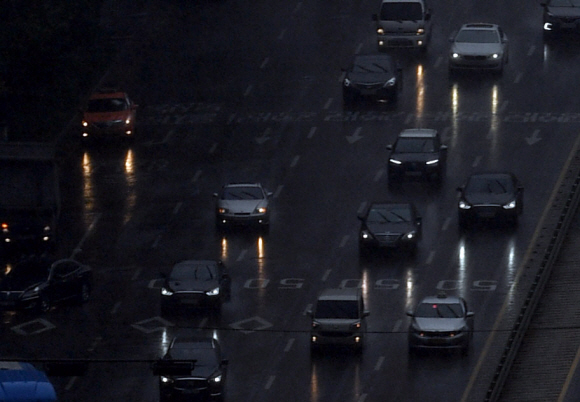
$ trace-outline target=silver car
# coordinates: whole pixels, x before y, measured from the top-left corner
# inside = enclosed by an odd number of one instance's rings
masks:
[[[263,188],[260,183],[237,183],[235,184],[228,184],[223,187],[220,193],[213,193],[217,200],[216,207],[216,223],[219,229],[229,225],[258,226],[265,230],[269,230],[270,216],[270,208],[269,203],[272,193]]]
[[[449,54],[449,68],[450,72],[461,69],[477,69],[492,70],[501,73],[505,65],[508,61],[508,38],[501,28],[498,24],[480,23],[464,24],[458,32],[450,37],[451,46]]]
[[[443,292],[435,296],[430,296],[423,299],[414,310],[406,313],[412,318],[408,331],[409,351],[414,352],[420,349],[449,349],[460,348],[464,355],[468,353],[473,331],[473,312],[468,310],[467,303],[463,298],[455,296],[449,296]]]

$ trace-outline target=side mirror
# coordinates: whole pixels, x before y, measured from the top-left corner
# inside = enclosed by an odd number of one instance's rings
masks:
[[[219,197],[219,194],[218,193],[213,193],[213,197],[217,197],[215,198]]]
[[[386,147],[387,150],[393,150],[393,146],[392,144],[388,144]]]
[[[474,312],[473,312],[470,311],[466,313],[466,316],[467,318],[472,317],[474,316]]]
[[[366,317],[370,315],[370,311],[368,310],[364,310],[363,313],[363,317]]]
[[[410,310],[406,312],[406,315],[412,317],[414,316],[413,312]]]
[[[305,314],[312,317],[313,315],[313,310],[310,308],[308,308],[305,312]]]
[[[431,19],[431,11],[429,10],[428,9],[425,13],[425,20],[427,21]]]
[[[447,145],[441,145],[440,148],[441,151],[447,151],[448,147]]]

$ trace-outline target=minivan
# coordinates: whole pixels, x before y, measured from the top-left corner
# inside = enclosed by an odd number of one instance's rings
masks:
[[[325,289],[319,295],[313,310],[309,309],[307,312],[311,317],[311,350],[316,351],[320,346],[329,344],[350,346],[358,351],[362,350],[365,332],[366,332],[366,317],[370,314],[365,308],[361,291],[357,288],[343,288],[341,289]]]
[[[373,19],[377,25],[377,37],[379,50],[396,47],[399,48],[414,48],[426,51],[431,33],[430,26],[431,12],[427,5],[425,0],[382,0],[379,12],[378,14],[373,14]]]

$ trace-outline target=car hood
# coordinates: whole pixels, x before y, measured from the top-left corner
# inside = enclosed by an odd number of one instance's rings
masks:
[[[495,205],[502,205],[506,204],[510,202],[515,198],[513,194],[505,193],[498,194],[490,193],[476,193],[464,195],[465,200],[472,205],[480,205],[484,204]]]
[[[169,280],[167,283],[168,287],[175,292],[194,291],[204,292],[213,289],[219,285],[218,280],[206,280],[202,281],[198,280]]]
[[[250,213],[254,212],[256,208],[268,206],[264,199],[259,200],[220,200],[219,206],[227,209],[231,213]]]
[[[547,9],[548,13],[556,17],[569,17],[573,18],[580,17],[580,7],[556,7],[548,6]]]
[[[384,83],[395,77],[392,72],[369,72],[361,73],[349,72],[346,77],[354,84],[369,84]]]
[[[131,116],[129,111],[115,111],[117,112],[95,113],[85,113],[83,117],[86,122],[90,123],[95,123],[113,121],[124,120]]]
[[[366,227],[371,233],[376,234],[383,234],[387,233],[398,234],[408,233],[412,231],[417,230],[412,222],[405,222],[395,223],[387,222],[385,223],[366,223]]]
[[[457,331],[462,329],[465,325],[465,318],[426,318],[416,317],[414,320],[414,325],[416,329],[423,331],[437,332],[452,331]]]
[[[499,43],[454,43],[451,50],[452,53],[458,53],[462,55],[487,55],[495,53],[502,53],[502,45]]]
[[[438,153],[432,153],[392,153],[390,158],[396,159],[403,162],[426,162],[431,160],[438,159],[439,157]]]

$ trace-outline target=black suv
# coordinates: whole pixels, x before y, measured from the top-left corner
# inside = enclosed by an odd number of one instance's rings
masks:
[[[549,36],[560,32],[579,33],[580,31],[580,0],[548,0],[541,3],[544,8],[543,17],[543,28],[544,36],[550,37]]]
[[[394,144],[386,146],[390,153],[388,164],[388,175],[389,185],[400,183],[406,176],[416,176],[423,177],[434,180],[436,183],[440,183],[445,175],[446,155],[447,146],[442,144],[438,132],[433,129],[420,128],[422,129],[407,129],[402,131],[398,136]]]
[[[221,348],[217,340],[211,337],[186,332],[175,336],[162,360],[167,363],[173,360],[180,363],[191,362],[191,369],[188,373],[160,376],[160,401],[222,401],[224,397],[226,370],[228,361],[222,358]]]

